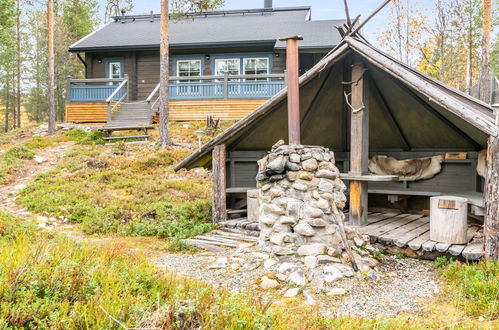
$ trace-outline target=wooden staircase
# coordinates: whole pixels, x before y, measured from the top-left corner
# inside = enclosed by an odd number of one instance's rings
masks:
[[[146,101],[138,101],[136,102],[124,102],[120,104],[118,111],[111,115],[111,120],[107,123],[106,127],[129,127],[148,126],[152,124],[152,117],[151,113],[150,106]]]
[[[110,117],[108,120],[107,125],[100,129],[102,131],[107,135],[103,139],[109,141],[118,140],[128,140],[132,139],[137,141],[131,143],[147,142],[150,136],[147,130],[154,128],[152,125],[152,117],[149,103],[145,101],[140,101],[136,102],[122,102],[117,105],[111,113]],[[135,130],[142,133],[138,135],[130,135],[112,136],[112,133],[116,131],[128,131],[131,130]]]

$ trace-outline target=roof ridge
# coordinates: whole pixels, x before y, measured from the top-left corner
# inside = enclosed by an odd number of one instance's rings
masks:
[[[187,17],[198,16],[196,17],[211,16],[221,16],[241,14],[262,13],[282,12],[287,11],[304,11],[311,10],[311,6],[295,6],[291,7],[283,7],[265,8],[243,9],[219,10],[200,12],[189,12],[185,14]],[[148,14],[141,14],[137,15],[126,15],[112,16],[113,21],[117,21],[123,18],[128,19],[150,19],[152,15]],[[153,14],[153,18],[160,18],[160,14]],[[172,16],[172,14],[169,15]]]

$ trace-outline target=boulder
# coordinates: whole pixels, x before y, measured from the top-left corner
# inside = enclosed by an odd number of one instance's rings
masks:
[[[313,158],[309,158],[311,159],[304,160],[302,163],[302,167],[305,171],[309,171],[311,172],[315,171],[318,167],[318,161]]]
[[[294,297],[298,294],[300,289],[298,288],[291,288],[289,289],[285,292],[283,296],[289,298]]]
[[[270,278],[266,276],[264,276],[261,278],[260,287],[261,289],[265,290],[269,290],[274,289],[279,287],[280,285],[278,281]]]
[[[293,227],[294,231],[295,232],[303,236],[313,236],[315,233],[315,231],[309,224],[305,223],[299,223]]]
[[[325,244],[319,243],[312,243],[314,244],[309,244],[303,245],[298,248],[297,253],[301,255],[318,255],[323,254],[325,253],[327,248]]]

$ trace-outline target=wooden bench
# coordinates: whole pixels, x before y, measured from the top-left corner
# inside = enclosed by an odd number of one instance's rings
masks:
[[[472,213],[478,215],[483,215],[483,210],[485,207],[485,203],[483,194],[478,192],[454,192],[456,193],[448,192],[426,191],[400,190],[387,189],[368,189],[368,194],[381,194],[391,196],[417,196],[428,197],[448,195],[466,198],[468,200],[468,204],[472,206]],[[231,187],[226,189],[227,196],[228,195],[246,194],[248,190],[256,188],[254,187]]]
[[[133,139],[144,139],[143,142],[147,142],[151,134],[147,134],[149,129],[154,129],[154,126],[116,126],[118,127],[110,126],[106,126],[98,129],[104,132],[106,136],[103,139],[108,141],[113,140],[117,140],[124,139],[122,140]],[[143,133],[142,135],[114,136],[110,135],[115,131],[129,131],[131,130],[142,131]]]

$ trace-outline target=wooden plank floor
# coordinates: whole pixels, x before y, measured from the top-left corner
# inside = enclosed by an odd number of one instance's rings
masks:
[[[368,225],[356,228],[363,234],[370,235],[372,243],[377,242],[386,245],[394,245],[401,248],[407,247],[416,251],[421,249],[428,252],[437,251],[441,253],[448,253],[454,256],[458,256],[462,255],[466,260],[479,260],[483,254],[483,239],[479,232],[481,226],[473,225],[469,225],[468,232],[468,243],[463,245],[456,245],[434,242],[429,239],[430,233],[429,217],[423,215],[396,213],[370,213],[368,216]],[[348,214],[346,214],[346,221],[348,221]]]

